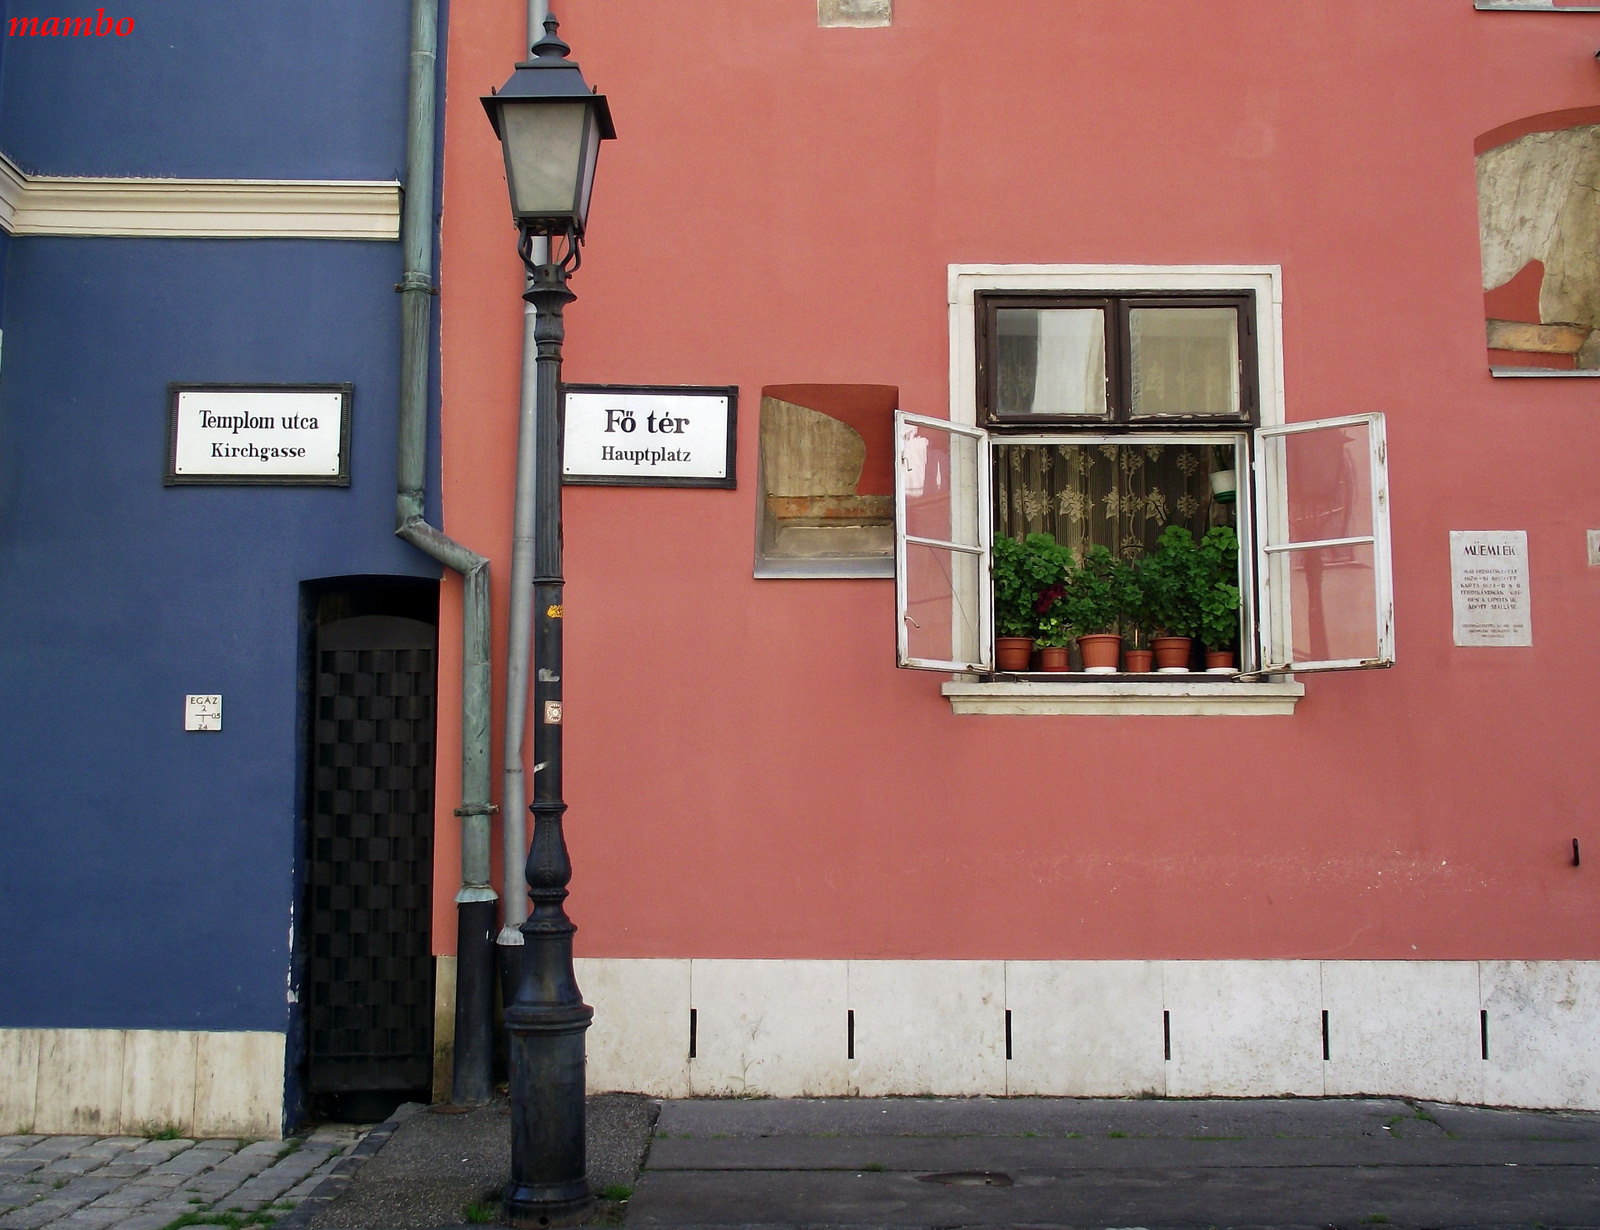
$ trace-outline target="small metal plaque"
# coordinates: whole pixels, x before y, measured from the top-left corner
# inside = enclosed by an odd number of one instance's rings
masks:
[[[220,732],[222,728],[222,696],[218,694],[190,694],[185,697],[185,731],[200,732]]]
[[[169,423],[165,485],[349,485],[352,385],[173,385],[169,386]]]

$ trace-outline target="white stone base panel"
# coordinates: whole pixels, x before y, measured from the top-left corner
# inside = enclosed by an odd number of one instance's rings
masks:
[[[61,1029],[0,1029],[0,1134],[136,1135],[174,1127],[185,1138],[280,1138],[282,1134],[286,1035],[274,1032],[211,1032]]]
[[[589,1091],[636,1091],[658,1096],[778,1096],[987,1095],[1233,1097],[1372,1095],[1519,1107],[1600,1110],[1600,962],[1556,961],[793,961],[588,958],[577,961],[580,986],[597,1013],[588,1037]],[[688,1055],[693,1012],[695,1057]]]

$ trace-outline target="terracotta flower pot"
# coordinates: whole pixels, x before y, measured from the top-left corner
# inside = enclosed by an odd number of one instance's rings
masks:
[[[1123,653],[1124,669],[1125,673],[1150,673],[1153,669],[1154,652],[1149,649],[1127,649]]]
[[[997,668],[1001,671],[1010,672],[1024,672],[1028,670],[1034,639],[1025,637],[998,637],[996,641]]]
[[[1040,670],[1048,672],[1064,672],[1069,670],[1069,649],[1064,646],[1039,648]]]
[[[1235,654],[1231,651],[1215,651],[1207,649],[1205,656],[1206,669],[1208,673],[1235,673]]]
[[[1077,641],[1086,673],[1117,673],[1121,648],[1121,636],[1114,634],[1092,634],[1079,637]]]
[[[1164,672],[1187,672],[1192,646],[1192,638],[1186,637],[1163,636],[1152,638],[1152,649],[1154,653],[1157,670]]]

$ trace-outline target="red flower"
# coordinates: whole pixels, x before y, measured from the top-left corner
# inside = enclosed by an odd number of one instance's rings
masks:
[[[1041,593],[1035,608],[1037,614],[1042,616],[1048,613],[1055,603],[1065,595],[1065,586],[1059,583],[1049,587]]]

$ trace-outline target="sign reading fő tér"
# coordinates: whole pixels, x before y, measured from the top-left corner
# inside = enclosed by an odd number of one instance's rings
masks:
[[[731,387],[675,386],[567,385],[565,389],[565,426],[562,480],[568,484],[656,486],[735,487],[737,388]]]
[[[349,485],[349,446],[352,385],[175,385],[170,386],[168,455],[165,485],[226,484]]]

